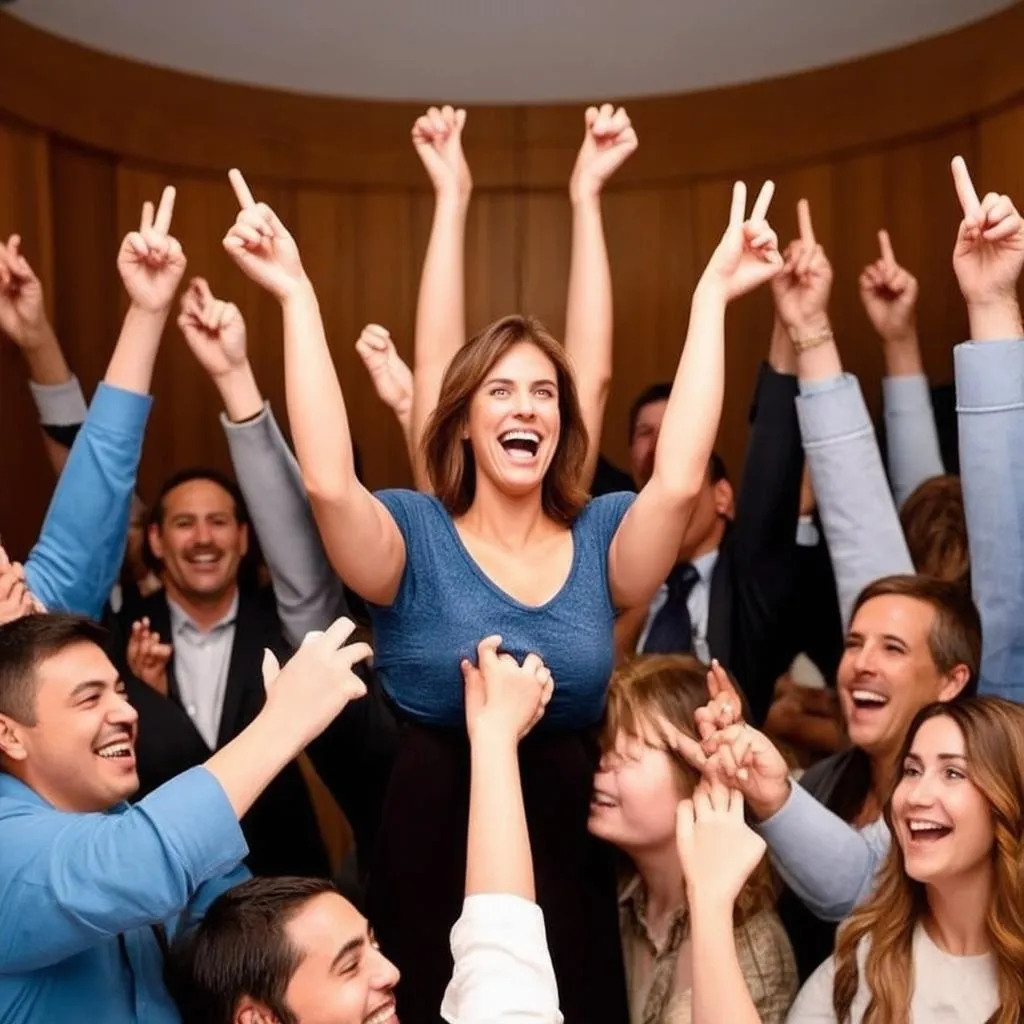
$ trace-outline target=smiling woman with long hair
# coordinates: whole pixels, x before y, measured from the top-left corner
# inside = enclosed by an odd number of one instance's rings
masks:
[[[895,841],[880,872],[875,892],[842,926],[834,957],[822,965],[800,993],[789,1020],[795,1023],[832,1020],[854,1024],[913,1024],[941,1020],[973,1024],[1018,1024],[1024,1001],[1024,707],[996,698],[974,698],[925,707],[913,721],[899,763],[898,778],[884,813]]]

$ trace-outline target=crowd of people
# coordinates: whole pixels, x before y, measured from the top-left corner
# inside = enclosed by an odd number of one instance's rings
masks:
[[[223,239],[227,254],[281,305],[289,447],[251,369],[241,311],[194,276],[173,233],[174,187],[144,209],[116,258],[129,306],[106,373],[89,406],[46,317],[41,284],[13,235],[0,249],[0,328],[22,354],[57,483],[38,541],[22,565],[0,551],[0,1020],[226,1024],[556,1024],[733,1024],[787,1022],[1016,1024],[1024,1010],[1024,339],[1017,288],[1024,260],[1024,221],[1007,195],[978,195],[963,159],[952,159],[952,183],[964,212],[951,257],[972,333],[955,351],[960,474],[945,468],[914,322],[918,285],[879,224],[879,256],[859,278],[862,302],[886,355],[884,459],[856,377],[844,371],[829,308],[832,267],[801,199],[798,236],[782,248],[768,218],[775,186],[735,184],[721,239],[697,281],[675,378],[645,388],[630,409],[628,472],[599,455],[612,371],[612,283],[601,218],[601,191],[639,144],[625,110],[590,107],[571,180],[572,244],[564,343],[530,315],[509,314],[467,338],[463,252],[473,179],[462,149],[465,111],[431,107],[411,131],[436,199],[419,292],[411,367],[382,326],[369,324],[355,344],[379,397],[404,430],[415,491],[365,488],[339,380],[296,239],[235,169],[228,174],[240,211]],[[209,467],[179,467],[152,496],[135,493],[155,361],[177,299],[177,329],[218,390],[235,478]],[[753,400],[744,473],[736,482],[714,448],[725,391],[725,312],[733,299],[768,286],[776,310]],[[355,841],[343,863],[332,863],[308,780],[313,769],[344,814]]]

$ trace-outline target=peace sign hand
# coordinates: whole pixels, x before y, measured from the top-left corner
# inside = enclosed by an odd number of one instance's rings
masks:
[[[195,277],[182,298],[178,325],[195,357],[210,376],[217,379],[244,368],[247,363],[245,322],[240,311],[234,304],[218,300],[214,297],[207,282],[203,278]]]
[[[791,330],[816,330],[827,326],[827,311],[833,277],[832,267],[821,245],[816,241],[808,201],[802,198],[798,203],[799,238],[787,246],[785,266],[774,280],[772,289],[777,312],[784,325]]]
[[[607,181],[638,147],[637,135],[625,110],[621,107],[616,110],[610,103],[599,108],[590,106],[585,113],[585,136],[578,155],[570,183],[570,195],[574,201],[597,197]]]
[[[896,343],[916,339],[916,304],[918,293],[918,282],[911,274],[897,263],[887,230],[881,230],[878,235],[880,246],[881,258],[868,265],[862,273],[859,282],[862,304],[877,333],[888,343]]]
[[[445,106],[441,108],[432,107],[422,116],[417,119],[411,131],[413,144],[433,184],[436,194],[466,199],[472,190],[472,177],[462,148],[462,133],[466,120],[466,110]]]
[[[155,213],[152,202],[144,202],[139,230],[128,234],[122,243],[117,260],[117,265],[126,289],[134,305],[150,313],[162,313],[168,310],[185,271],[186,259],[179,242],[169,234],[173,214],[176,192],[173,187],[166,187],[163,192],[159,206]]]
[[[968,306],[986,307],[1011,302],[1016,305],[1016,287],[1024,262],[1024,221],[1008,196],[989,193],[980,201],[963,157],[957,156],[952,161],[953,178],[964,216],[960,226],[953,254],[953,265],[964,298]]]
[[[281,301],[294,294],[307,280],[298,249],[294,239],[271,208],[266,203],[257,203],[241,172],[234,168],[229,173],[229,178],[241,208],[234,224],[223,240],[224,248],[246,275],[259,284]]]
[[[737,182],[734,186],[729,223],[721,241],[712,256],[701,278],[700,284],[705,285],[710,283],[724,291],[726,301],[730,301],[754,289],[774,277],[782,269],[783,263],[778,251],[777,237],[765,218],[774,192],[774,184],[768,180],[762,187],[754,206],[749,220],[744,221],[747,193],[745,183]]]

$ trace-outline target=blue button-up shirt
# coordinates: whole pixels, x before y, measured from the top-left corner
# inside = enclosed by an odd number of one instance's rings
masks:
[[[105,813],[76,814],[56,810],[21,781],[0,772],[0,1021],[10,1024],[87,1020],[92,1024],[180,1024],[180,1017],[163,982],[163,955],[152,926],[162,924],[170,938],[202,916],[216,897],[249,876],[241,862],[248,852],[238,820],[219,782],[201,766],[178,776],[134,805],[121,804]]]
[[[115,582],[125,553],[132,501],[147,419],[152,401],[150,397],[101,383],[60,477],[39,539],[25,563],[26,578],[31,591],[51,611],[67,611],[98,618]]]

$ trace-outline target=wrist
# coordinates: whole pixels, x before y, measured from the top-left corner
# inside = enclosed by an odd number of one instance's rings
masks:
[[[519,739],[518,732],[513,725],[499,717],[494,719],[485,712],[478,716],[473,726],[469,731],[470,746],[474,756],[499,756],[511,754],[515,755],[518,749]]]
[[[436,190],[435,194],[436,210],[448,214],[463,215],[467,213],[472,191],[472,184],[467,185],[461,185],[445,186]]]
[[[923,365],[916,330],[912,329],[907,333],[898,334],[892,333],[883,335],[883,350],[887,376],[891,377],[908,376],[915,376],[923,373]]]
[[[318,307],[318,302],[314,288],[307,275],[303,272],[300,276],[291,280],[284,290],[277,295],[283,309],[293,305],[305,304],[311,302]]]
[[[728,921],[730,932],[732,928],[732,915],[738,894],[732,895],[726,892],[716,892],[712,887],[705,884],[691,884],[687,882],[687,899],[691,920],[712,921]]]
[[[264,401],[255,380],[250,364],[247,359],[244,364],[219,375],[213,375],[214,382],[220,394],[229,419],[235,424],[251,419],[259,414],[264,408]]]
[[[994,340],[1012,340],[1024,335],[1020,306],[1015,295],[1007,295],[989,299],[968,301],[967,307],[972,341]]]
[[[39,321],[25,325],[18,338],[14,339],[19,348],[26,353],[46,347],[54,346],[58,343],[55,334],[47,318],[43,316]]]
[[[586,183],[570,182],[569,191],[570,202],[573,208],[582,210],[593,209],[600,210],[601,189],[600,185],[593,183]]]
[[[827,311],[821,311],[808,314],[799,314],[787,317],[780,314],[780,318],[791,339],[796,335],[803,336],[808,336],[826,332],[831,330],[831,324]]]
[[[748,799],[747,805],[755,821],[763,822],[775,816],[785,805],[789,798],[791,791],[791,782],[788,777],[777,791],[767,794],[765,798],[760,800]]]

